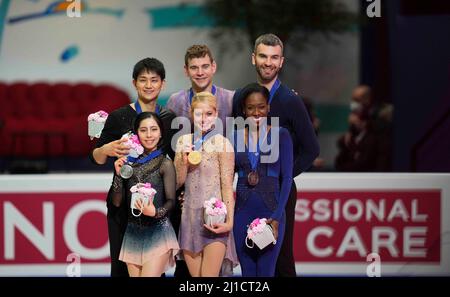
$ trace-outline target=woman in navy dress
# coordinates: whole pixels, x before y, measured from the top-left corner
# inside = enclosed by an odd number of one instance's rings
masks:
[[[254,83],[248,85],[242,90],[241,101],[245,116],[251,127],[237,131],[235,139],[235,168],[238,173],[233,233],[235,238],[236,248],[242,271],[242,276],[274,276],[277,258],[279,254],[285,231],[285,206],[291,189],[293,168],[293,147],[291,138],[288,129],[267,125],[267,118],[270,108],[269,104],[270,94],[266,88]],[[260,250],[256,245],[252,248],[247,247],[246,243],[247,229],[250,224],[256,218],[267,218],[272,228],[276,242]]]

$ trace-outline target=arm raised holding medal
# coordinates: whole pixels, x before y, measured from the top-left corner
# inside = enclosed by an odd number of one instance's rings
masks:
[[[157,103],[159,95],[165,84],[165,67],[157,58],[144,58],[136,63],[132,72],[132,81],[133,87],[136,91],[134,98],[130,98],[132,102],[113,111],[108,115],[100,136],[95,144],[95,148],[89,156],[93,163],[99,165],[107,163],[108,157],[120,158],[129,155],[132,149],[125,143],[129,141],[122,136],[133,129],[135,121],[138,115],[144,112],[154,112],[162,122],[161,129],[161,136],[164,140],[160,147],[163,155],[168,155],[173,159],[173,152],[170,145],[172,137],[176,131],[171,128],[171,122],[175,118],[175,114]],[[122,174],[118,175],[114,169],[113,183],[108,194],[107,201],[108,213],[107,217],[111,264],[111,276],[129,276],[130,274],[125,263],[119,259],[127,220],[127,204],[123,198],[126,193],[125,186],[130,185],[130,180],[124,180],[121,176],[128,176],[133,179],[132,175],[136,173],[134,169],[140,165],[136,160],[129,160],[133,163],[133,167],[121,161],[120,168],[128,167],[128,170],[122,170]],[[178,213],[174,213],[172,217],[176,221]],[[174,188],[176,180],[173,176]],[[122,209],[117,209],[118,205]]]
[[[191,108],[194,130],[193,134],[183,135],[177,143],[177,151],[175,159],[175,165],[177,173],[177,186],[185,184],[185,193],[179,235],[180,250],[181,249],[190,273],[194,277],[219,276],[220,271],[232,271],[232,267],[237,264],[232,230],[233,226],[234,205],[233,188],[234,166],[234,151],[229,141],[215,127],[217,116],[217,102],[215,96],[208,92],[199,92],[193,98]],[[216,213],[207,205],[214,199],[214,208],[222,211]]]
[[[179,247],[174,229],[168,217],[169,212],[173,207],[175,199],[175,188],[176,182],[175,171],[172,161],[161,151],[163,125],[161,120],[155,112],[142,112],[137,116],[133,130],[135,134],[129,137],[131,152],[129,156],[120,158],[115,161],[115,170],[121,174],[114,176],[118,186],[114,188],[114,197],[120,198],[116,202],[123,205],[126,200],[127,209],[127,223],[119,256],[119,260],[127,264],[129,275],[133,277],[141,276],[150,277],[160,276],[167,269],[175,264],[175,256],[178,251]],[[123,177],[123,169],[127,166],[126,162],[134,162],[130,177]],[[139,155],[134,157],[133,150]],[[136,250],[136,246],[142,247]]]
[[[189,165],[188,157],[192,150],[192,144],[186,141],[189,135],[185,135],[180,137],[177,143],[175,158],[174,163],[176,170],[177,182],[176,186],[178,190],[185,182],[187,175]]]
[[[115,172],[116,170],[116,175],[120,175],[120,171],[122,167],[126,162],[126,157],[122,157],[118,159],[114,162]]]

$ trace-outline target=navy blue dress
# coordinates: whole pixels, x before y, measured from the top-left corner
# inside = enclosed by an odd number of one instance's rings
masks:
[[[235,151],[235,169],[238,173],[238,178],[236,190],[236,198],[233,233],[234,233],[237,254],[239,259],[242,271],[242,276],[274,276],[277,259],[284,238],[286,217],[285,212],[285,207],[291,188],[293,177],[292,178],[293,166],[293,146],[291,137],[287,129],[283,128],[273,128],[269,130],[267,138],[269,144],[272,141],[274,133],[279,133],[278,157],[274,163],[259,163],[257,169],[259,176],[259,182],[255,187],[248,184],[247,176],[251,171],[251,167],[247,152],[247,146],[245,152],[239,152],[237,145],[243,142],[243,133],[238,133],[234,141]],[[261,251],[256,245],[251,249],[246,246],[245,241],[248,225],[256,218],[271,218],[279,222],[278,239],[275,245],[271,244]],[[270,152],[261,152],[261,156],[270,154]]]

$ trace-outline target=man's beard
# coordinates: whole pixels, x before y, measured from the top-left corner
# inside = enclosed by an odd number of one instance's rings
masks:
[[[262,71],[262,66],[255,66],[257,72],[259,77],[262,82],[267,83],[273,80],[278,74],[280,69],[275,69],[273,73],[269,76],[265,76],[264,73],[263,69]]]

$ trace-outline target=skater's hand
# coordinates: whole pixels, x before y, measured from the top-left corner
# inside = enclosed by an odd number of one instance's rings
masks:
[[[117,159],[114,164],[116,174],[120,176],[120,170],[125,163],[126,161],[126,157],[122,157],[118,159]]]
[[[154,217],[156,214],[156,209],[153,203],[152,199],[147,199],[147,203],[146,205],[142,199],[136,199],[135,206],[136,208],[141,209],[143,214],[150,217]]]
[[[189,153],[193,151],[194,146],[191,144],[188,144],[184,145],[181,152],[182,152],[182,160],[184,165],[189,165],[188,158]]]
[[[104,155],[106,155],[110,157],[116,157],[121,158],[121,157],[129,154],[129,152],[130,148],[124,143],[128,141],[128,139],[126,138],[121,138],[123,139],[116,140],[108,143],[102,146],[101,149]]]
[[[217,234],[224,233],[228,232],[232,230],[233,226],[231,223],[217,223],[212,225],[212,227],[206,224],[203,226],[212,232]]]
[[[278,234],[279,222],[276,220],[270,218],[270,219],[267,220],[266,223],[271,225],[273,233],[275,240],[278,240]]]

